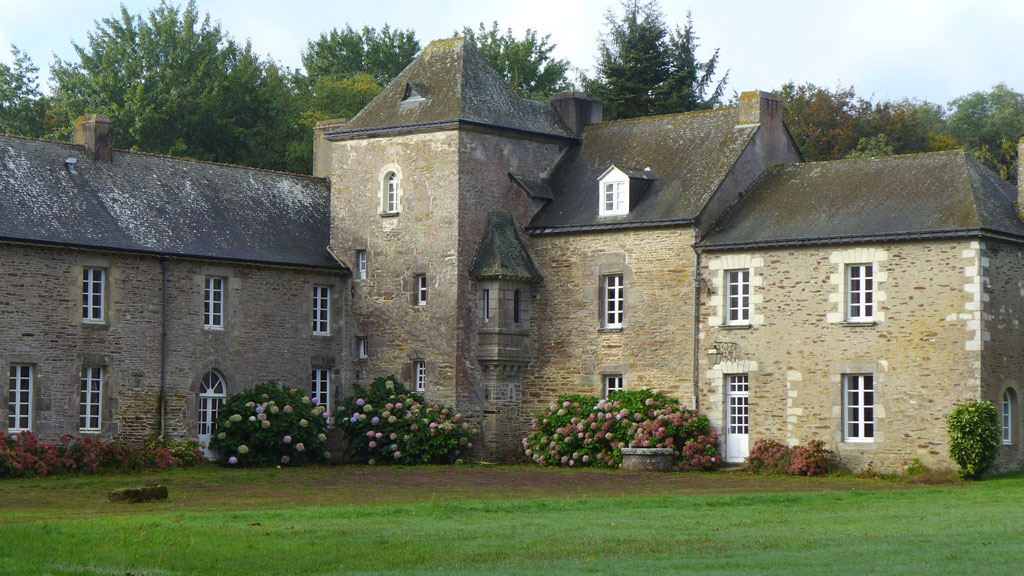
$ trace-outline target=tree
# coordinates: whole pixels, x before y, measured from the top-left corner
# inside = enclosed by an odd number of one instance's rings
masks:
[[[979,91],[950,101],[951,113],[948,121],[950,134],[979,160],[1000,172],[1005,179],[1016,181],[1016,153],[1017,143],[1024,134],[1024,94],[1013,91],[1004,84],[997,84],[989,92]]]
[[[848,159],[864,159],[890,156],[894,154],[894,149],[884,132],[877,135],[878,136],[861,138],[856,148],[844,156]]]
[[[41,137],[46,133],[45,118],[47,103],[38,89],[38,69],[27,55],[12,44],[11,52],[14,57],[13,67],[0,62],[0,132],[32,137]]]
[[[627,0],[623,5],[624,15],[620,21],[610,9],[606,16],[608,30],[601,38],[596,79],[585,81],[585,87],[602,98],[606,116],[613,119],[643,116],[652,114],[681,112],[712,107],[717,104],[725,85],[725,77],[709,93],[718,59],[718,51],[706,62],[699,62],[695,56],[697,38],[694,33],[692,19],[688,13],[686,27],[670,35],[655,0],[641,5]]]
[[[550,55],[557,45],[549,43],[550,35],[539,38],[536,31],[527,29],[522,40],[517,39],[509,28],[502,36],[497,22],[493,22],[491,28],[487,29],[482,22],[477,33],[468,27],[464,27],[462,33],[466,40],[473,43],[481,54],[495,70],[499,72],[516,93],[523,97],[540,99],[549,97],[553,94],[571,88],[566,75],[570,67],[568,60],[556,60]]]
[[[420,50],[420,45],[413,30],[391,29],[386,23],[379,33],[375,28],[364,26],[361,32],[357,32],[348,25],[342,30],[334,29],[309,42],[302,54],[302,61],[308,76],[315,83],[316,79],[325,78],[339,81],[359,73],[370,74],[381,87],[385,86],[413,60]]]
[[[79,62],[56,61],[51,70],[54,81],[54,113],[58,121],[53,135],[66,140],[76,116],[96,112],[110,115],[114,125],[114,140],[117,147],[230,163],[285,169],[310,170],[308,165],[300,167],[288,161],[286,151],[293,138],[309,137],[298,133],[297,111],[290,103],[293,93],[288,72],[254,54],[249,44],[238,45],[205,15],[202,19],[192,1],[182,11],[164,1],[143,18],[122,7],[119,16],[103,19],[89,35],[87,46],[74,45]]]

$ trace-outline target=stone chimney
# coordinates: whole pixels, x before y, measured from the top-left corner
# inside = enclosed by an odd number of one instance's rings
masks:
[[[738,116],[737,125],[746,125],[781,121],[782,100],[780,96],[774,93],[756,90],[741,93],[738,103]]]
[[[559,93],[552,96],[550,102],[555,108],[564,124],[570,129],[574,136],[581,136],[585,127],[590,124],[602,121],[603,108],[600,99],[595,96],[573,91]]]
[[[112,162],[112,121],[104,114],[93,114],[85,116],[81,116],[75,121],[73,131],[73,144],[85,146],[92,154],[94,161]]]
[[[336,119],[318,122],[314,127],[313,138],[313,159],[312,176],[321,178],[330,177],[332,162],[329,143],[325,137],[325,133],[344,127],[347,119]]]

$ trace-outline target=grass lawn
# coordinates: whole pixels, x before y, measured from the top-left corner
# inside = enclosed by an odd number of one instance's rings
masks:
[[[902,483],[846,478],[809,479],[752,477],[740,474],[637,474],[603,471],[474,466],[407,468],[331,467],[299,469],[228,470],[212,467],[143,476],[109,476],[0,481],[0,574],[578,574],[602,573],[799,574],[1012,574],[1024,567],[1024,476],[1016,475],[976,483],[939,486],[910,486]],[[114,488],[154,481],[170,486],[170,500],[137,505],[107,503],[105,494]]]

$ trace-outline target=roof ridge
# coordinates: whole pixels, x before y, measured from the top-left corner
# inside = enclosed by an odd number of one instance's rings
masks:
[[[813,166],[817,165],[846,163],[889,160],[928,156],[953,155],[961,154],[969,156],[962,147],[957,149],[921,152],[911,152],[886,156],[863,158],[844,158],[829,160],[819,160],[806,162],[786,164],[785,166]]]
[[[736,110],[737,108],[733,106],[722,106],[724,107],[702,110],[695,110],[683,112],[668,113],[662,114],[610,120],[603,120],[600,122],[590,124],[595,126],[627,123],[684,116],[695,116],[721,112]]]
[[[234,164],[184,157],[127,149],[111,148],[114,152],[174,160],[179,160],[216,166],[289,176],[296,176],[314,180],[324,180],[327,179],[306,174],[281,171],[257,167],[251,167],[238,164]],[[0,132],[0,137],[7,137],[46,144],[54,144],[77,150],[85,150],[84,146],[68,142],[43,138],[38,138]]]

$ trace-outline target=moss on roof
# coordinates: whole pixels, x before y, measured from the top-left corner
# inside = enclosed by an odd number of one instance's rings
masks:
[[[475,257],[469,276],[475,279],[510,279],[532,281],[542,280],[542,276],[518,234],[512,217],[508,213],[492,212],[489,216],[486,230]]]
[[[584,130],[581,146],[569,152],[548,181],[554,197],[532,220],[528,229],[534,231],[582,226],[631,225],[669,221],[686,221],[695,218],[726,176],[757,129],[757,125],[736,127],[737,113],[735,107],[716,110],[650,117],[593,124]],[[642,173],[648,167],[652,179],[642,198],[626,217],[598,217],[599,199],[598,179],[612,164]]]
[[[722,218],[700,244],[707,247],[763,243],[796,243],[834,238],[942,233],[983,228],[1012,235],[1024,235],[1024,225],[1016,215],[1012,203],[1016,198],[1016,189],[962,151],[953,151],[882,158],[774,166],[754,183],[741,201]]]
[[[461,38],[449,38],[433,42],[379,94],[341,129],[328,133],[328,137],[338,138],[377,130],[460,121],[467,121],[487,125],[561,137],[572,137],[551,104],[518,97],[497,72],[490,67],[471,42]],[[408,85],[414,86],[421,98],[406,98]]]

